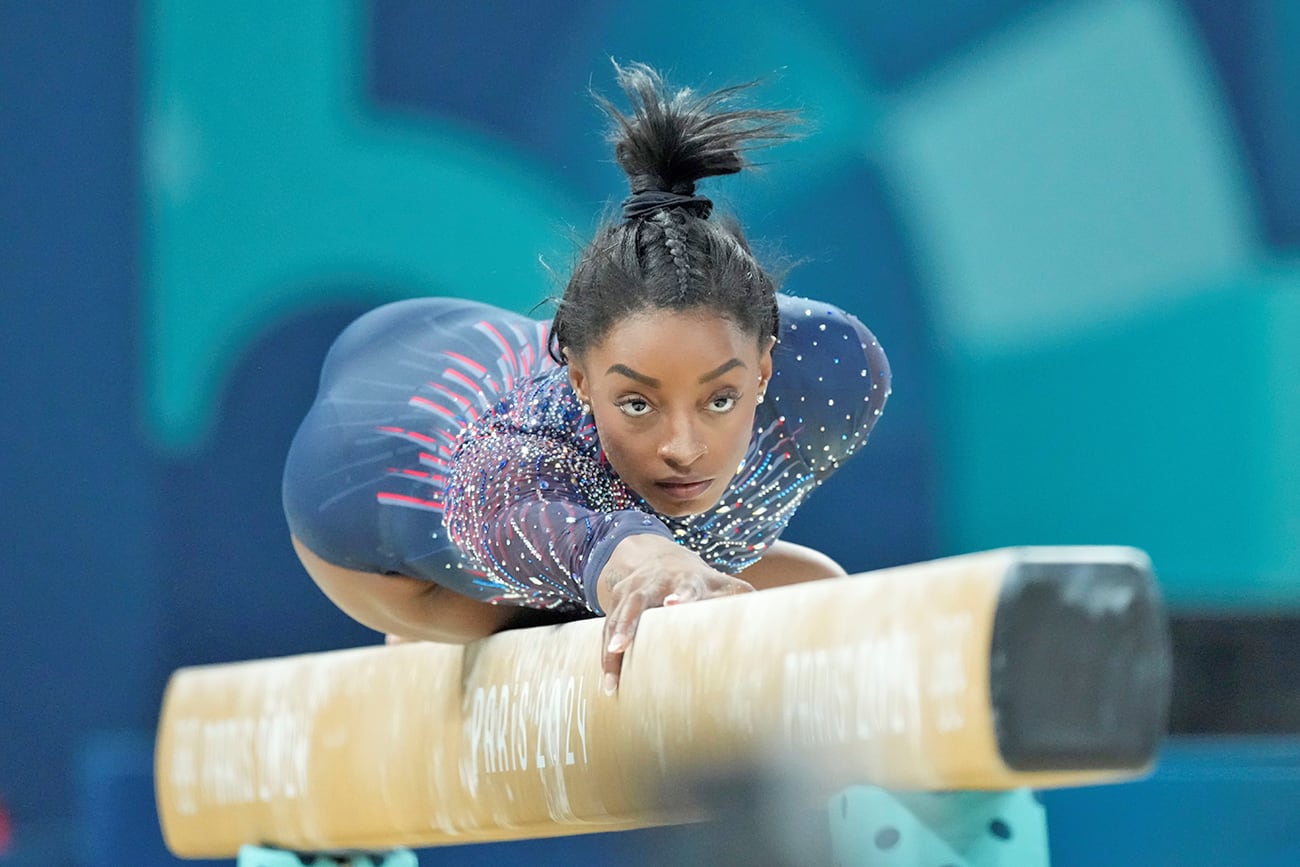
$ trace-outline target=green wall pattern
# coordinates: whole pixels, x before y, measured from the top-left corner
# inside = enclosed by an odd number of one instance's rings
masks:
[[[1103,0],[1055,5],[981,45],[917,86],[888,124],[888,166],[916,242],[927,291],[942,338],[975,351],[1068,338],[1074,328],[1176,301],[1203,289],[1207,275],[1234,274],[1260,256],[1250,194],[1224,105],[1188,23],[1176,8],[1160,0]]]
[[[1201,287],[1200,293],[1164,308],[1082,329],[1065,339],[1044,347],[968,355],[950,363],[945,380],[945,416],[937,423],[949,432],[943,482],[948,493],[944,536],[955,551],[1015,544],[1134,544],[1149,550],[1173,600],[1183,606],[1265,607],[1297,602],[1300,553],[1300,372],[1300,268],[1292,266]]]
[[[524,154],[434,118],[372,117],[362,105],[362,7],[350,2],[150,3],[147,12],[145,172],[147,189],[146,286],[148,427],[168,448],[195,448],[211,423],[218,392],[238,353],[274,320],[306,305],[328,304],[334,295],[371,296],[377,301],[424,294],[488,297],[504,306],[525,311],[552,289],[538,255],[564,260],[571,250],[569,226],[588,226],[592,208],[578,207],[564,188]]]

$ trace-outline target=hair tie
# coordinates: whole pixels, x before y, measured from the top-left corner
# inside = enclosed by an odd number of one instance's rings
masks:
[[[702,196],[689,196],[661,190],[646,190],[629,195],[622,203],[623,218],[628,221],[648,216],[657,211],[675,208],[682,208],[694,211],[696,215],[702,219],[707,219],[712,210],[713,204],[711,200]]]

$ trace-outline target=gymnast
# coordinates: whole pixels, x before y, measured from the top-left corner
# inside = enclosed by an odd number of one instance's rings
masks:
[[[550,324],[467,300],[428,297],[389,304],[363,315],[339,336],[324,362],[319,393],[293,441],[285,468],[283,498],[294,546],[307,571],[327,596],[358,622],[399,639],[468,642],[507,628],[605,615],[602,688],[614,694],[623,659],[644,610],[845,573],[829,556],[778,538],[799,504],[866,441],[890,394],[889,362],[872,334],[854,317],[826,303],[777,294],[773,278],[758,264],[737,222],[711,216],[712,202],[695,191],[698,180],[741,171],[749,148],[788,137],[789,112],[738,107],[746,85],[705,94],[670,90],[652,68],[635,64],[615,71],[632,109],[625,113],[600,98],[612,121],[614,152],[632,187],[619,218],[603,225],[582,252]]]

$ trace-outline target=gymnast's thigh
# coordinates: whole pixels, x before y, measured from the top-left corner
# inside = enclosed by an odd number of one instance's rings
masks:
[[[362,316],[338,337],[323,365],[319,392],[291,445],[283,479],[283,504],[292,534],[324,560],[344,568],[366,572],[399,574],[431,580],[474,598],[488,598],[494,591],[469,569],[443,528],[442,497],[453,449],[470,421],[515,374],[523,375],[522,362],[537,360],[544,344],[545,326],[515,314],[465,299],[421,298],[387,304]]]

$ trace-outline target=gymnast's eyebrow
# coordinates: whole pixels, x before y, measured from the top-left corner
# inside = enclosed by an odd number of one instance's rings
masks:
[[[622,364],[614,364],[607,370],[607,374],[618,374],[652,387],[660,387],[662,383],[657,379],[638,372]],[[727,372],[737,367],[747,367],[739,358],[732,358],[715,369],[701,376],[698,380],[698,384],[703,384],[718,378]]]
[[[747,367],[739,358],[733,358],[718,367],[714,370],[700,377],[698,383],[703,384],[719,377],[736,367]]]
[[[607,371],[607,375],[616,373],[651,387],[659,387],[662,383],[657,379],[640,373],[622,364],[613,364]]]

